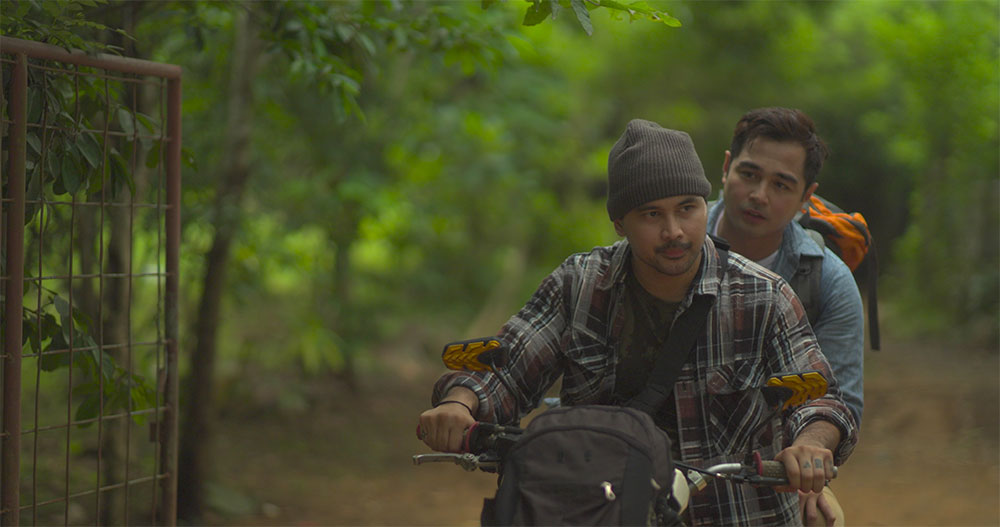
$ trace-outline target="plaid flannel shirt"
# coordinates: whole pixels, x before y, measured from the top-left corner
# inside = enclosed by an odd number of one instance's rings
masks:
[[[711,295],[717,298],[708,316],[706,333],[698,338],[696,348],[679,375],[674,387],[681,461],[703,468],[717,463],[741,461],[748,452],[757,450],[768,460],[789,445],[811,421],[823,419],[835,424],[841,433],[841,442],[833,453],[838,466],[848,458],[857,441],[856,425],[842,398],[828,363],[822,355],[801,304],[786,282],[770,271],[730,251],[724,274],[714,242],[706,235],[700,270],[674,318],[689,307],[695,295]],[[561,396],[563,404],[609,404],[615,384],[616,345],[621,335],[625,278],[630,250],[626,240],[612,245],[573,255],[545,279],[526,305],[503,326],[498,337],[508,350],[507,367],[500,371],[507,383],[501,382],[494,373],[454,372],[443,375],[435,385],[432,402],[440,400],[452,386],[465,386],[479,396],[478,420],[512,424],[536,407],[547,390],[562,375]],[[688,522],[693,525],[792,525],[801,523],[796,493],[778,493],[768,487],[755,488],[712,480],[704,490],[691,497]],[[759,389],[772,374],[819,370],[830,383],[827,395],[773,417]]]

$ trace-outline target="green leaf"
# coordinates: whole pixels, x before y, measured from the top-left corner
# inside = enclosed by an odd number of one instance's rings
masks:
[[[42,338],[43,340],[47,339],[51,341],[52,339],[61,338],[63,334],[62,326],[51,313],[45,313],[43,319],[42,330]]]
[[[583,0],[571,0],[571,4],[574,11],[581,26],[587,34],[589,36],[593,34],[593,26],[589,14],[589,12],[584,4]]]
[[[114,379],[114,374],[116,367],[113,359],[109,354],[98,349],[93,349],[82,356],[88,357],[91,368],[100,365],[100,373],[104,378],[105,390]],[[95,371],[90,372],[96,375],[99,372]]]
[[[27,122],[32,123],[40,122],[43,107],[42,100],[43,96],[40,90],[29,88],[27,98],[28,107],[27,116]]]
[[[108,387],[109,383],[114,383],[114,375],[117,368],[113,358],[108,352],[99,352],[98,350],[94,350],[93,352],[95,356],[101,359],[102,373],[106,380],[104,385]]]
[[[481,3],[481,8],[484,10],[488,9],[493,5],[495,4],[497,0],[482,0]]]
[[[661,12],[658,16],[665,25],[672,27],[682,27],[682,24],[680,20],[669,15]]]
[[[63,11],[66,7],[65,3],[45,1],[41,1],[40,4],[44,11],[54,19],[59,19],[63,18]]]
[[[115,149],[113,149],[109,158],[109,164],[111,165],[110,176],[113,190],[116,195],[122,188],[122,183],[127,186],[132,195],[136,192],[131,172],[127,168],[126,161],[122,154]]]
[[[47,178],[58,179],[61,173],[61,167],[60,158],[53,153],[56,152],[61,151],[60,145],[55,144],[55,141],[50,142],[46,158],[45,166]],[[35,196],[37,200],[40,196],[40,194]]]
[[[124,132],[129,136],[134,136],[135,131],[132,113],[125,108],[119,106],[117,112],[119,124]]]
[[[69,353],[46,353],[42,355],[40,366],[41,369],[46,372],[52,372],[60,368],[69,367]]]
[[[42,178],[40,166],[36,166],[36,167],[28,181],[28,187],[26,191],[26,198],[32,201],[37,200],[41,192]],[[37,203],[25,203],[25,214],[24,223],[27,225],[32,219],[36,213],[39,207]]]
[[[145,164],[146,168],[153,169],[159,165],[160,161],[160,153],[162,141],[154,141],[151,148],[147,154]]]
[[[376,53],[376,47],[374,43],[370,37],[363,33],[358,34],[358,40],[364,48],[369,56],[374,56]]]
[[[96,418],[100,410],[100,399],[97,393],[97,386],[93,384],[91,393],[87,393],[77,408],[74,417],[75,421],[82,421]],[[89,426],[89,422],[80,426]],[[92,385],[81,385],[79,388]]]
[[[36,134],[30,132],[27,133],[25,138],[28,145],[31,146],[35,153],[41,154],[41,142],[39,138]]]
[[[197,161],[194,154],[194,151],[190,148],[182,146],[181,151],[181,157],[184,164],[196,172],[198,171]]]
[[[91,167],[97,168],[100,164],[101,160],[101,149],[99,144],[92,134],[86,133],[82,133],[77,136],[76,146]]]
[[[89,177],[89,184],[86,191],[91,194],[95,194],[101,191],[105,179],[107,178],[109,169],[108,167],[108,163],[106,163],[102,170],[95,171],[93,176]]]
[[[534,26],[544,21],[547,17],[551,15],[551,4],[546,0],[539,0],[527,9],[523,23],[526,26]]]
[[[135,117],[138,122],[151,134],[156,132],[156,124],[155,120],[151,117],[140,112],[135,112]]]
[[[556,20],[562,9],[562,7],[559,2],[559,0],[548,0],[550,5],[551,17],[554,20]]]
[[[22,319],[22,345],[24,348],[22,351],[23,354],[36,353],[41,350],[37,325],[34,320],[35,316],[32,314]]]
[[[72,317],[75,325],[74,329],[83,333],[88,333],[91,323],[90,317],[81,309],[73,309]]]
[[[70,195],[75,195],[82,185],[84,179],[79,168],[75,162],[72,155],[64,155],[61,162],[61,178],[65,189]]]
[[[70,306],[68,302],[59,295],[55,294],[51,298],[52,303],[60,317],[60,320],[64,323],[70,319]]]
[[[70,347],[66,340],[64,332],[60,331],[50,332],[49,338],[50,336],[49,344],[45,348],[46,351],[51,350],[66,350]]]

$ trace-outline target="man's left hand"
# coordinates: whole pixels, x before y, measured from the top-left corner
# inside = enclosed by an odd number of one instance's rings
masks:
[[[833,469],[834,465],[832,452],[828,449],[806,441],[798,442],[780,452],[775,459],[784,463],[790,485],[777,489],[785,491],[821,492],[827,481],[834,478]]]

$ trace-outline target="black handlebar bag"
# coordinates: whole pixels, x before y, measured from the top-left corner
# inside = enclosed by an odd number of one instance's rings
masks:
[[[539,415],[526,427],[524,435],[510,451],[504,464],[501,481],[496,497],[485,504],[482,519],[484,525],[656,525],[671,515],[670,491],[673,485],[674,467],[670,453],[670,440],[665,432],[657,427],[647,413],[631,408],[592,405],[552,409]]]

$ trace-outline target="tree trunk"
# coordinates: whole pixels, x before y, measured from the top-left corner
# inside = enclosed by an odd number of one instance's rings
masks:
[[[178,516],[189,522],[197,522],[203,516],[205,482],[208,470],[213,414],[213,379],[218,325],[231,243],[240,220],[240,203],[250,172],[249,164],[253,98],[251,86],[259,61],[260,47],[247,11],[239,10],[234,26],[235,39],[231,62],[226,149],[221,171],[223,177],[215,197],[214,214],[215,235],[206,259],[203,289],[194,330],[196,344],[191,359],[191,372],[182,392],[186,398],[182,407],[182,423],[179,449]]]
[[[129,195],[129,189],[123,186],[117,193],[111,192],[104,195],[106,202],[118,206],[104,206],[105,224],[110,227],[104,271],[107,275],[122,275],[104,279],[102,345],[114,347],[101,350],[120,367],[132,374],[131,336],[130,331],[132,272],[132,208],[127,206],[137,198]],[[131,418],[127,416],[101,421],[101,448],[103,465],[100,469],[101,486],[126,485],[101,494],[99,512],[101,525],[124,525],[128,523],[128,466]],[[127,159],[137,195],[140,202],[147,186],[147,176],[144,166],[144,159]],[[135,34],[135,25],[141,4],[137,2],[122,10],[122,27],[131,34]],[[124,94],[125,103],[136,112],[148,113],[144,99],[136,92],[129,90]],[[119,36],[116,40],[128,56],[137,56],[132,41]],[[123,414],[127,409],[104,406],[103,415]],[[138,151],[138,143],[132,149]],[[121,138],[124,143],[129,138]]]
[[[127,279],[119,278],[105,279],[104,304],[104,315],[102,335],[103,345],[116,347],[102,350],[103,354],[111,357],[114,362],[125,369],[129,363],[130,348],[117,347],[128,342],[129,290]],[[115,419],[100,422],[102,441],[101,448],[103,465],[100,469],[101,487],[125,482],[128,418]],[[129,209],[121,207],[106,207],[106,216],[111,227],[104,272],[110,274],[127,274],[130,268],[129,223]],[[101,525],[125,525],[125,504],[123,488],[101,493]],[[102,411],[104,415],[118,414],[122,410],[105,406]],[[113,198],[112,202],[122,201]]]
[[[342,336],[345,344],[340,351],[343,359],[343,370],[334,374],[348,387],[351,393],[358,394],[360,387],[356,369],[355,350],[352,345],[356,321],[351,315],[348,306],[352,305],[353,294],[352,279],[350,268],[350,250],[356,239],[357,221],[356,207],[346,204],[347,211],[336,224],[347,228],[333,229],[331,240],[336,249],[333,286],[333,297],[337,299],[334,310],[329,322],[334,331]]]

